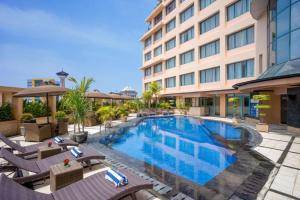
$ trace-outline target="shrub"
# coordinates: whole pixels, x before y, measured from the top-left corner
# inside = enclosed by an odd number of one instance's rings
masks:
[[[28,121],[32,121],[34,118],[32,114],[30,113],[23,113],[21,117],[21,121],[23,122]]]
[[[45,117],[50,115],[51,113],[50,109],[45,103],[41,102],[26,102],[25,100],[23,112],[26,113],[30,113],[32,114],[34,118],[41,117]]]
[[[66,119],[66,113],[63,111],[57,111],[55,115],[55,118],[60,121]]]
[[[240,99],[237,97],[232,97],[227,100],[232,103],[233,115],[235,117],[237,117],[239,113],[239,103]]]
[[[0,121],[8,121],[13,119],[13,116],[10,105],[11,104],[5,103],[1,106],[0,107]]]
[[[171,109],[171,106],[169,102],[161,102],[159,105],[160,108],[163,109],[167,110]]]
[[[126,107],[123,105],[124,106],[120,106],[116,108],[116,113],[118,117],[123,118],[128,116],[129,114],[129,113]]]
[[[99,121],[102,123],[107,123],[105,122],[112,121],[114,119],[115,115],[115,111],[113,107],[109,106],[104,106],[100,108],[99,108],[97,112],[96,113],[99,117]]]

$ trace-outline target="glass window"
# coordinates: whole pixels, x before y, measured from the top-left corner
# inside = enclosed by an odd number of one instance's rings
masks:
[[[200,83],[204,83],[215,82],[220,81],[220,67],[216,67],[208,69],[204,70],[201,70],[200,73]]]
[[[160,63],[154,66],[154,73],[157,73],[162,72],[162,63]]]
[[[150,60],[152,56],[151,53],[152,52],[149,52],[145,54],[144,57],[145,62],[146,61]]]
[[[247,60],[230,64],[227,65],[227,80],[239,79],[242,78],[249,77],[253,77],[254,75],[254,59],[249,59],[251,60]]]
[[[145,69],[144,72],[144,76],[146,77],[151,75],[152,73],[151,67],[149,67]]]
[[[161,13],[157,15],[154,19],[154,25],[158,24],[162,19],[162,11]]]
[[[215,55],[220,53],[220,40],[216,40],[216,41],[211,42],[200,47],[200,58],[203,58]]]
[[[162,89],[162,80],[161,79],[156,81],[160,89],[161,87]]]
[[[189,51],[188,51],[184,53],[180,54],[180,63],[181,65],[195,61],[194,60],[194,49]]]
[[[172,30],[176,27],[176,18],[173,18],[173,19],[169,21],[166,25],[166,33],[170,32]]]
[[[173,57],[169,59],[166,61],[166,69],[170,69],[176,67],[176,57]]]
[[[216,14],[201,22],[200,23],[200,34],[202,34],[211,30],[219,26],[219,13]]]
[[[229,21],[249,11],[250,9],[251,0],[240,0],[227,7],[227,21]]]
[[[154,57],[158,56],[162,54],[162,46],[160,46],[154,49]]]
[[[150,87],[150,83],[145,83],[144,86],[144,90],[147,91],[151,88],[148,87]]]
[[[292,5],[291,8],[291,30],[296,30],[294,29],[300,28],[300,1],[298,1],[298,2]]]
[[[154,41],[156,41],[162,38],[162,29],[158,30],[155,34],[154,32]]]
[[[298,29],[298,30],[291,33],[291,59],[295,59],[300,58],[300,29]]]
[[[144,43],[144,48],[146,48],[150,46],[152,42],[152,41],[151,37],[150,37],[146,39]]]
[[[205,8],[217,0],[200,0],[200,4],[199,2],[200,6],[200,8],[201,10]]]
[[[227,37],[227,49],[229,50],[240,47],[253,43],[254,43],[254,28],[253,26],[251,27],[238,32],[232,34],[228,36]]]
[[[277,50],[276,54],[277,52],[276,58],[277,56],[277,62],[278,64],[288,61],[290,56],[289,54],[290,50],[289,41],[290,43],[289,38],[289,34],[286,35],[277,39]]]
[[[287,9],[285,10],[279,14],[277,16],[277,36],[279,37],[287,33],[288,31],[289,33],[290,23],[290,9]]]
[[[185,31],[180,34],[180,44],[184,43],[194,38],[194,26]]]
[[[182,23],[189,19],[190,18],[194,15],[194,3],[193,5],[187,8],[187,9],[180,13],[180,23]]]
[[[180,75],[180,86],[182,86],[193,85],[194,83],[194,72],[191,73]]]
[[[167,41],[165,45],[166,51],[170,50],[176,47],[176,37],[172,38],[171,40]]]
[[[290,0],[277,0],[277,12],[281,12],[283,9],[287,8],[290,4]]]
[[[169,3],[166,7],[166,15],[167,15],[173,11],[176,7],[176,0],[173,0],[173,1]]]
[[[167,88],[171,88],[176,87],[176,77],[174,76],[175,77],[166,78],[165,81],[165,87]]]

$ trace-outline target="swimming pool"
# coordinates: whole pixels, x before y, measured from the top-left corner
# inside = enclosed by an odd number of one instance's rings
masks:
[[[242,135],[241,130],[232,126],[232,125],[215,121],[203,120],[191,117],[175,116],[173,117],[161,117],[147,118],[142,121],[136,126],[127,129],[116,137],[110,144],[111,148],[148,164],[162,169],[168,172],[202,186],[206,184],[211,180],[237,161],[234,151],[227,148],[219,141],[216,138],[220,137],[225,140],[236,141],[241,140]],[[100,142],[107,144],[107,139],[100,139]]]

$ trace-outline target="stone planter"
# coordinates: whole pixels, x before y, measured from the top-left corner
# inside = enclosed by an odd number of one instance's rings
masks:
[[[264,132],[268,133],[269,131],[269,125],[264,123],[257,123],[256,126],[256,130],[259,132]]]
[[[241,119],[233,117],[235,118],[232,119],[232,123],[235,124],[240,124],[241,123]]]
[[[20,132],[19,128],[20,124],[18,120],[13,120],[9,121],[4,121],[0,122],[0,133],[4,134],[7,137],[11,136],[18,135]]]
[[[47,117],[37,117],[39,118],[35,118],[37,124],[46,124],[47,122]],[[51,121],[51,116],[49,116],[49,121],[51,124],[52,119]]]
[[[86,130],[83,134],[83,132],[77,133],[79,132],[74,133],[70,133],[69,135],[71,140],[75,141],[76,142],[81,144],[82,143],[86,142],[88,136],[88,132]]]
[[[63,135],[68,133],[68,120],[66,119],[64,120],[58,120],[57,123],[57,134],[59,135]]]

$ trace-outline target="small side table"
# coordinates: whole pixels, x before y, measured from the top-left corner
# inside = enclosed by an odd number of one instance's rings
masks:
[[[38,147],[38,160],[39,160],[55,155],[61,153],[61,147],[60,147],[57,145],[53,145],[50,147],[46,146],[40,147]]]
[[[50,188],[51,192],[53,192],[64,187],[83,179],[83,168],[82,166],[79,162],[75,161],[71,161],[69,164],[69,166],[64,166],[64,163],[57,164],[50,167]]]

